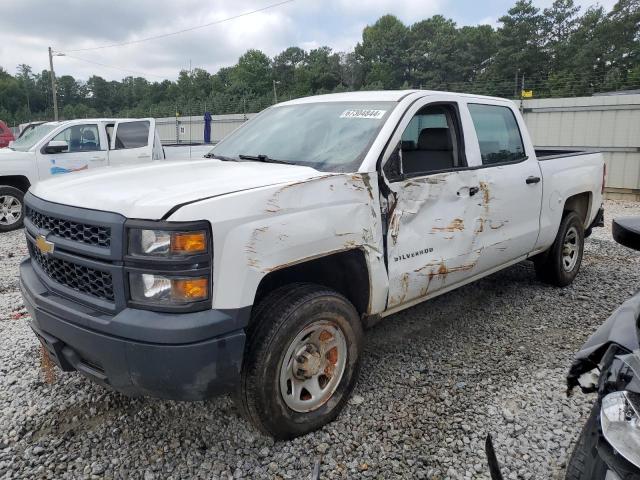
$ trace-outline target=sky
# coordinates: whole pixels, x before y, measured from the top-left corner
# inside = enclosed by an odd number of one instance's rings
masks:
[[[75,50],[119,43],[172,32],[225,19],[277,3],[281,0],[129,0],[0,0],[0,66],[14,75],[18,64],[29,64],[36,73],[48,68],[48,46],[67,55],[53,57],[56,76],[70,75],[83,81],[95,74],[110,80],[119,80],[128,75],[142,76],[151,81],[174,80],[181,69],[203,68],[213,73],[221,67],[233,65],[246,50],[256,47],[272,57],[291,45],[307,49],[326,45],[337,51],[350,51],[361,38],[362,29],[387,13],[394,14],[408,25],[436,14],[451,18],[459,25],[489,24],[499,26],[498,19],[514,4],[516,0],[295,0],[282,5],[204,28],[156,40],[117,47],[71,52]],[[616,0],[574,0],[583,9],[599,3],[609,11]],[[539,8],[549,7],[553,0],[533,0]]]

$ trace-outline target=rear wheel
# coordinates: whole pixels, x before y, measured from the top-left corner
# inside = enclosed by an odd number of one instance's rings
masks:
[[[586,423],[583,428],[569,460],[566,473],[566,480],[605,480],[608,468],[599,455],[596,448],[599,436],[599,417],[600,403],[596,402]]]
[[[574,212],[568,212],[563,217],[555,240],[550,249],[534,259],[535,268],[537,276],[540,280],[560,287],[566,286],[572,283],[580,269],[584,248],[584,228],[580,217]]]
[[[327,288],[310,284],[294,284],[276,290],[263,299],[257,307],[249,329],[241,382],[237,400],[246,417],[262,431],[278,439],[288,439],[316,430],[334,419],[345,405],[357,380],[363,335],[357,311],[345,297]]]
[[[8,186],[0,186],[0,232],[5,232],[17,229],[23,227],[24,207],[24,192],[14,187]]]

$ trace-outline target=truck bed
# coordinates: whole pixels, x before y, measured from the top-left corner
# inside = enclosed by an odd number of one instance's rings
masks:
[[[201,158],[213,148],[214,144],[194,144],[190,145],[180,144],[171,144],[167,145],[163,145],[166,159],[170,160],[175,159],[187,159],[192,158],[194,159]]]
[[[536,156],[539,161],[543,161],[572,156],[593,154],[598,152],[581,150],[563,149],[557,149],[549,148],[539,147],[535,148],[535,152]]]
[[[546,248],[552,244],[563,212],[562,207],[565,199],[577,195],[587,195],[589,200],[589,208],[585,215],[585,230],[593,221],[602,203],[602,181],[604,164],[602,154],[598,152],[593,152],[562,150],[549,150],[541,149],[536,151],[536,155],[540,151],[541,155],[538,159],[544,184],[540,222],[540,232],[537,244],[537,248]]]

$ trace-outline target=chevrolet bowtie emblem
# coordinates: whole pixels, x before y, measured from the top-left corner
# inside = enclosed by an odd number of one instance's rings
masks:
[[[36,242],[35,242],[37,247],[42,254],[49,254],[53,252],[55,247],[54,243],[46,240],[46,238],[42,235],[38,235],[36,238]]]

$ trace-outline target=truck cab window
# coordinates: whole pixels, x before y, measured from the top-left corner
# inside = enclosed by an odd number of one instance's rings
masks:
[[[68,153],[100,150],[100,140],[97,125],[74,125],[64,130],[54,137],[52,140],[57,141],[66,141],[68,145]]]
[[[438,105],[434,106],[428,106],[417,112],[411,120],[402,135],[400,147],[402,155],[403,174],[407,175],[426,174],[433,172],[453,169],[464,165],[460,153],[461,149],[459,129],[455,110],[450,105]]]
[[[479,144],[483,165],[511,162],[523,160],[526,156],[522,139],[519,128],[512,110],[508,107],[492,105],[470,104],[468,106],[475,128]]]
[[[150,125],[149,121],[133,121],[131,122],[125,122],[117,124],[115,142],[115,149],[127,149],[145,147],[148,145],[148,141]]]

